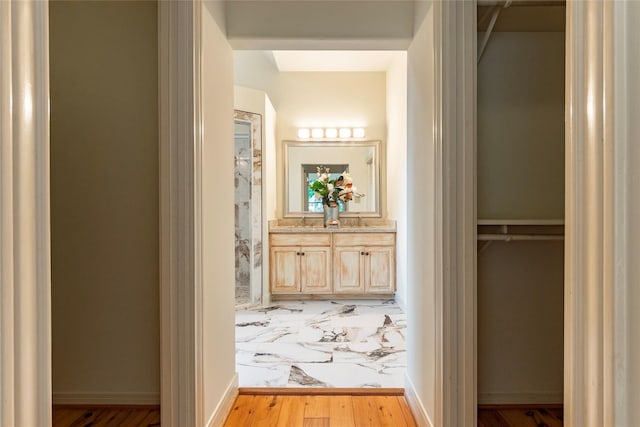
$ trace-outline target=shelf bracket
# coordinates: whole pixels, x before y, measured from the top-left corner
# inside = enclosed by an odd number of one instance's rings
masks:
[[[502,7],[497,5],[493,7],[492,12],[491,19],[489,23],[488,27],[481,41],[481,43],[478,49],[477,62],[479,64],[482,58],[484,52],[487,46],[495,25],[500,13],[503,8],[508,8],[511,4],[513,0],[506,0]],[[488,12],[482,17],[481,22],[483,22],[486,18]]]

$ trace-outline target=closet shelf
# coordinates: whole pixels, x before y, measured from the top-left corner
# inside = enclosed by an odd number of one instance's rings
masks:
[[[554,234],[477,234],[477,241],[505,241],[507,242],[512,241],[549,241],[564,240],[564,235]]]
[[[479,219],[477,230],[477,241],[484,241],[559,241],[564,240],[564,226],[561,220],[514,220],[508,221],[486,220],[482,222]]]

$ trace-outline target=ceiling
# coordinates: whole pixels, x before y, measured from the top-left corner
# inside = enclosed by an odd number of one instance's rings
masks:
[[[386,72],[392,63],[399,58],[406,58],[406,51],[360,50],[347,51],[343,50],[273,50],[272,53],[275,64],[280,72]],[[507,7],[500,6],[500,13],[495,24],[494,31],[515,32],[561,32],[565,30],[565,2],[557,1],[537,4],[533,2],[514,5]],[[494,9],[493,5],[478,6],[478,31],[486,31]]]
[[[281,50],[272,52],[274,59],[279,71],[284,72],[298,72],[302,71],[329,72],[386,72],[395,59],[407,56],[405,51],[311,51]]]

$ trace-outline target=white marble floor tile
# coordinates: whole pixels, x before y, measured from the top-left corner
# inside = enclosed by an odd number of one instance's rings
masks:
[[[312,385],[318,386],[322,383],[324,387],[381,387],[381,381],[380,376],[376,370],[362,365],[346,363],[314,364],[301,363],[293,365],[288,385],[291,387],[296,387]],[[317,382],[317,384],[309,383],[309,377]]]
[[[289,381],[291,365],[289,364],[280,364],[272,366],[248,365],[237,365],[238,379],[238,383],[240,387],[286,387]]]
[[[295,301],[278,303],[270,307],[250,310],[240,310],[236,314],[237,369],[240,377],[240,385],[244,387],[280,387],[284,386],[309,387],[403,387],[406,364],[406,316],[394,302],[389,300],[341,300],[337,301]]]

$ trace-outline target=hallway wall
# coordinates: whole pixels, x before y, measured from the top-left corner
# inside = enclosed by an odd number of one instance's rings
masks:
[[[407,221],[407,81],[407,60],[406,52],[400,52],[390,66],[386,74],[387,121],[386,160],[387,199],[386,204],[388,217],[396,220],[396,285],[396,301],[405,310],[407,298],[407,240],[408,236]]]
[[[158,191],[157,9],[154,1],[101,2],[56,1],[50,3],[51,120],[52,338],[53,402],[154,403],[159,402]]]
[[[434,227],[436,211],[434,204],[436,200],[436,161],[435,120],[435,15],[433,2],[423,2],[418,18],[416,34],[408,52],[408,67],[407,164],[407,193],[411,195],[407,201],[407,229],[411,231],[407,239],[407,282],[411,284],[407,290],[407,322],[409,326],[407,336],[408,355],[407,380],[407,393],[414,396],[426,416],[431,418],[430,423],[438,422],[437,390],[436,354],[437,350],[436,333],[438,326],[436,315],[436,231]]]
[[[217,0],[195,3],[195,7],[202,7],[201,49],[202,91],[202,167],[200,171],[202,182],[201,206],[202,210],[202,301],[202,400],[203,417],[197,425],[216,426],[221,424],[230,408],[237,383],[235,368],[234,251],[235,246],[233,197],[234,193],[233,134],[234,90],[233,83],[233,54],[224,34],[224,4]]]

